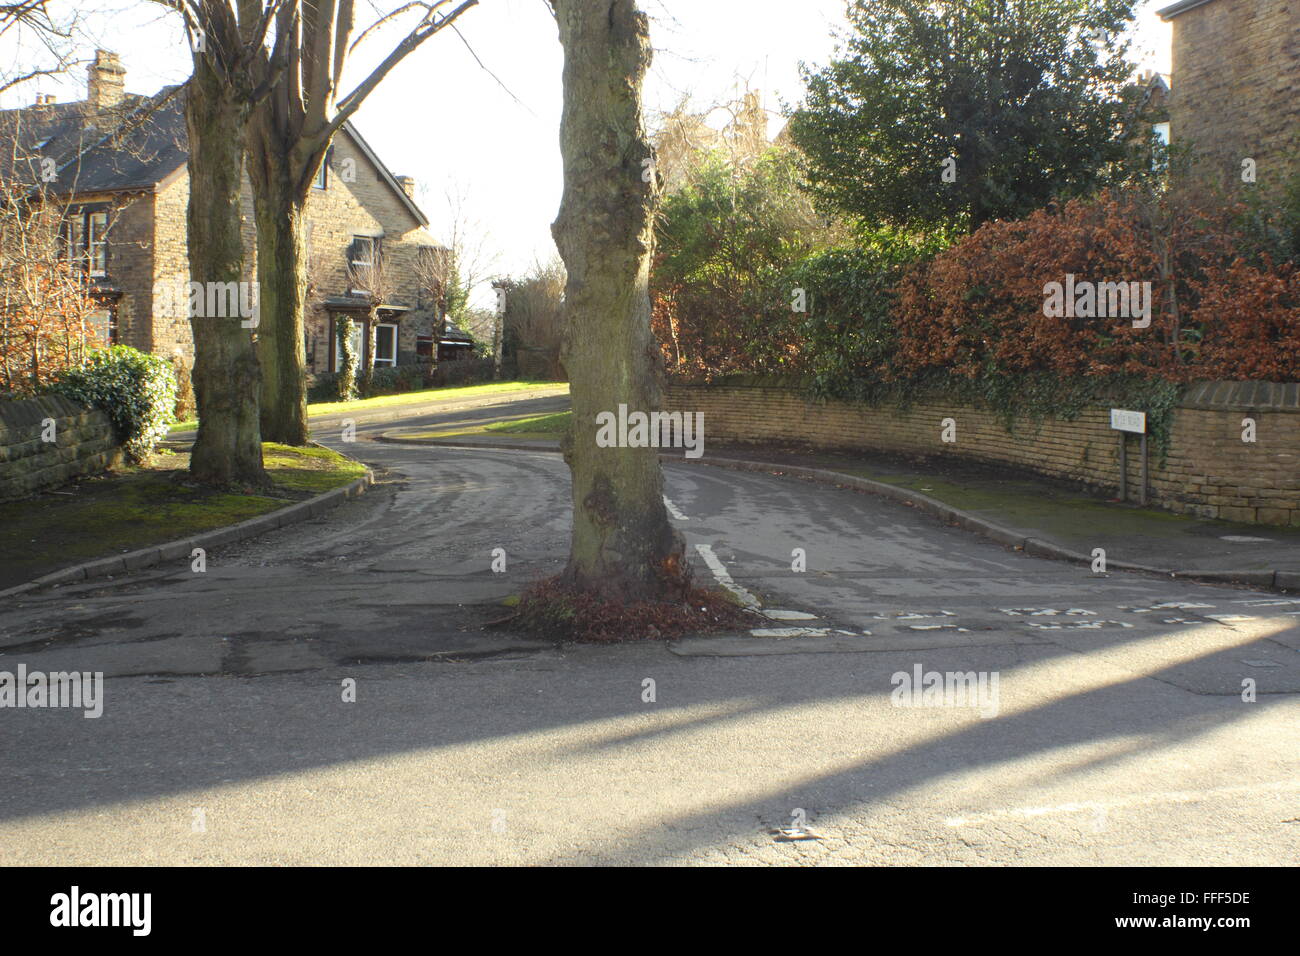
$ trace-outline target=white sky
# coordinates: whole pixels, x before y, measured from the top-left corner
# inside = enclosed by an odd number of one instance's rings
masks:
[[[549,231],[562,191],[558,141],[562,54],[546,0],[482,0],[457,22],[461,33],[496,79],[477,64],[464,43],[448,29],[433,37],[393,72],[368,99],[354,122],[394,173],[412,175],[425,190],[420,200],[436,237],[447,214],[443,191],[452,185],[466,196],[466,206],[501,253],[500,272],[517,273],[554,253]],[[774,112],[800,98],[799,61],[824,64],[834,49],[833,29],[844,25],[844,0],[641,0],[651,18],[656,55],[645,93],[648,110],[668,110],[688,93],[697,106],[727,101],[746,86],[762,92],[765,106],[774,111],[771,133],[782,124]],[[143,0],[55,0],[56,7],[80,9],[85,20],[85,58],[98,46],[120,53],[129,92],[148,93],[188,77],[189,57],[178,15]],[[1153,12],[1172,0],[1149,0],[1141,5],[1137,41],[1142,65],[1169,73],[1169,28]],[[60,101],[84,98],[84,68],[78,67],[71,79],[37,81],[3,103],[7,107],[31,103],[37,92],[54,93]],[[392,29],[369,40],[354,56],[345,90],[350,90],[400,33]],[[0,54],[12,62],[14,50],[0,47]],[[392,0],[380,0],[380,8],[393,9]]]

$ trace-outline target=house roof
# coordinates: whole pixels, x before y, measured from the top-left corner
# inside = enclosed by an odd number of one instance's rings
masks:
[[[0,141],[18,143],[18,149],[0,151],[0,174],[35,187],[42,182],[41,158],[54,159],[57,171],[56,179],[45,187],[47,192],[60,196],[93,193],[154,189],[188,161],[183,86],[169,86],[152,96],[127,94],[114,112],[98,117],[86,101],[42,105],[0,111]],[[421,227],[428,227],[429,220],[350,121],[342,127]]]
[[[6,150],[0,158],[0,173],[35,187],[44,183],[41,159],[53,159],[57,176],[43,188],[56,196],[152,189],[187,160],[185,124],[179,87],[171,86],[152,96],[127,95],[114,111],[99,116],[83,101],[0,111],[0,136],[6,142],[17,142],[18,149]]]
[[[1157,13],[1163,20],[1167,21],[1171,20],[1178,15],[1196,7],[1212,2],[1212,0],[1178,0],[1178,2],[1174,3],[1167,7],[1158,10]]]
[[[460,345],[473,346],[473,341],[472,336],[453,325],[448,324],[439,339],[440,344],[455,345]]]
[[[344,124],[344,128],[362,152],[375,166],[379,170],[381,177],[397,194],[399,198],[422,226],[428,227],[429,220],[397,181],[394,175],[380,159],[353,124],[349,121]]]

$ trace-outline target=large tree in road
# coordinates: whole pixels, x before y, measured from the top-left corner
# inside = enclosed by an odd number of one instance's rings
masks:
[[[567,269],[567,331],[561,357],[571,383],[572,427],[565,441],[565,458],[572,472],[573,526],[570,557],[564,578],[569,585],[609,600],[651,600],[681,594],[685,571],[682,540],[669,523],[663,499],[663,478],[656,448],[598,447],[596,415],[627,405],[629,410],[647,412],[660,408],[662,359],[651,333],[648,282],[657,192],[655,177],[644,174],[653,155],[642,115],[641,88],[651,57],[647,19],[632,0],[553,0],[564,55],[561,139],[565,190],[552,233]]]
[[[244,250],[241,234],[240,196],[244,129],[251,107],[270,87],[255,85],[254,76],[273,79],[280,46],[273,55],[264,46],[271,18],[279,3],[259,0],[174,0],[165,4],[183,12],[193,51],[193,74],[184,91],[190,190],[187,218],[190,280],[203,289],[231,289],[244,280]],[[191,307],[191,324],[195,348],[193,379],[199,422],[197,438],[192,448],[190,471],[195,480],[214,485],[263,485],[269,481],[263,468],[258,403],[259,368],[251,331],[239,315],[206,316]]]
[[[355,114],[366,98],[399,62],[479,1],[434,0],[403,3],[362,31],[355,43],[352,37],[355,25],[353,0],[297,0],[282,7],[277,18],[276,35],[286,39],[288,65],[270,95],[255,110],[248,129],[249,173],[254,192],[261,308],[258,348],[262,369],[262,432],[266,439],[299,446],[307,442],[304,342],[306,275],[304,210],[312,182],[336,132]],[[337,99],[349,51],[372,30],[399,15],[419,10],[420,18],[371,73],[347,95]]]

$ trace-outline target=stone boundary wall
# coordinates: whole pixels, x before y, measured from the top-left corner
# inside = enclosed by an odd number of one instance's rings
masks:
[[[709,443],[783,443],[839,451],[880,451],[930,458],[957,457],[1014,467],[1116,493],[1119,483],[1119,433],[1110,429],[1108,408],[1089,407],[1073,420],[1018,421],[1010,434],[993,411],[937,400],[919,401],[908,409],[817,401],[790,386],[718,384],[708,386],[671,384],[665,388],[665,408],[675,411],[703,412],[706,454]],[[1148,503],[1176,512],[1248,523],[1300,526],[1300,383],[1197,383],[1186,390],[1174,417],[1171,439],[1163,467],[1153,446],[1150,458]],[[1141,465],[1137,435],[1128,438],[1129,499],[1137,501]],[[1256,442],[1242,441],[1244,418],[1254,419]],[[955,420],[955,442],[942,441],[942,421]]]
[[[60,395],[46,395],[23,400],[0,402],[0,501],[26,497],[44,489],[62,484],[75,477],[102,472],[120,462],[122,454],[107,416],[101,410],[88,408]],[[54,442],[44,441],[45,421],[54,419]]]

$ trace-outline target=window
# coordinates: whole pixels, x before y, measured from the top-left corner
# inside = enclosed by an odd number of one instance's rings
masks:
[[[397,325],[389,323],[380,323],[376,326],[374,366],[379,367],[395,367],[397,363]]]
[[[86,257],[89,275],[103,277],[106,273],[107,243],[106,238],[108,216],[106,211],[97,211],[86,214]]]
[[[381,238],[377,237],[363,236],[354,236],[348,252],[349,294],[357,295],[366,294],[372,291],[376,273],[379,267]]]
[[[366,319],[354,319],[353,329],[350,337],[352,349],[357,358],[358,368],[363,367],[365,362],[365,329]],[[341,362],[341,352],[338,341],[339,335],[335,321],[331,318],[331,372],[340,372]]]
[[[328,179],[329,163],[332,152],[332,148],[323,158],[318,168],[312,183],[313,188],[321,190],[326,190],[328,185]]]
[[[115,313],[109,309],[101,309],[87,316],[86,323],[87,332],[93,333],[97,347],[103,347],[118,344],[118,333]]]
[[[92,277],[106,276],[108,213],[104,208],[82,208],[70,211],[65,231],[65,243],[68,256]]]
[[[1169,162],[1169,152],[1171,127],[1169,122],[1153,124],[1152,129],[1156,144],[1152,162],[1153,169],[1160,173],[1167,171]]]
[[[360,236],[354,236],[350,253],[350,265],[357,267],[367,267],[376,265],[379,241],[378,237]]]

